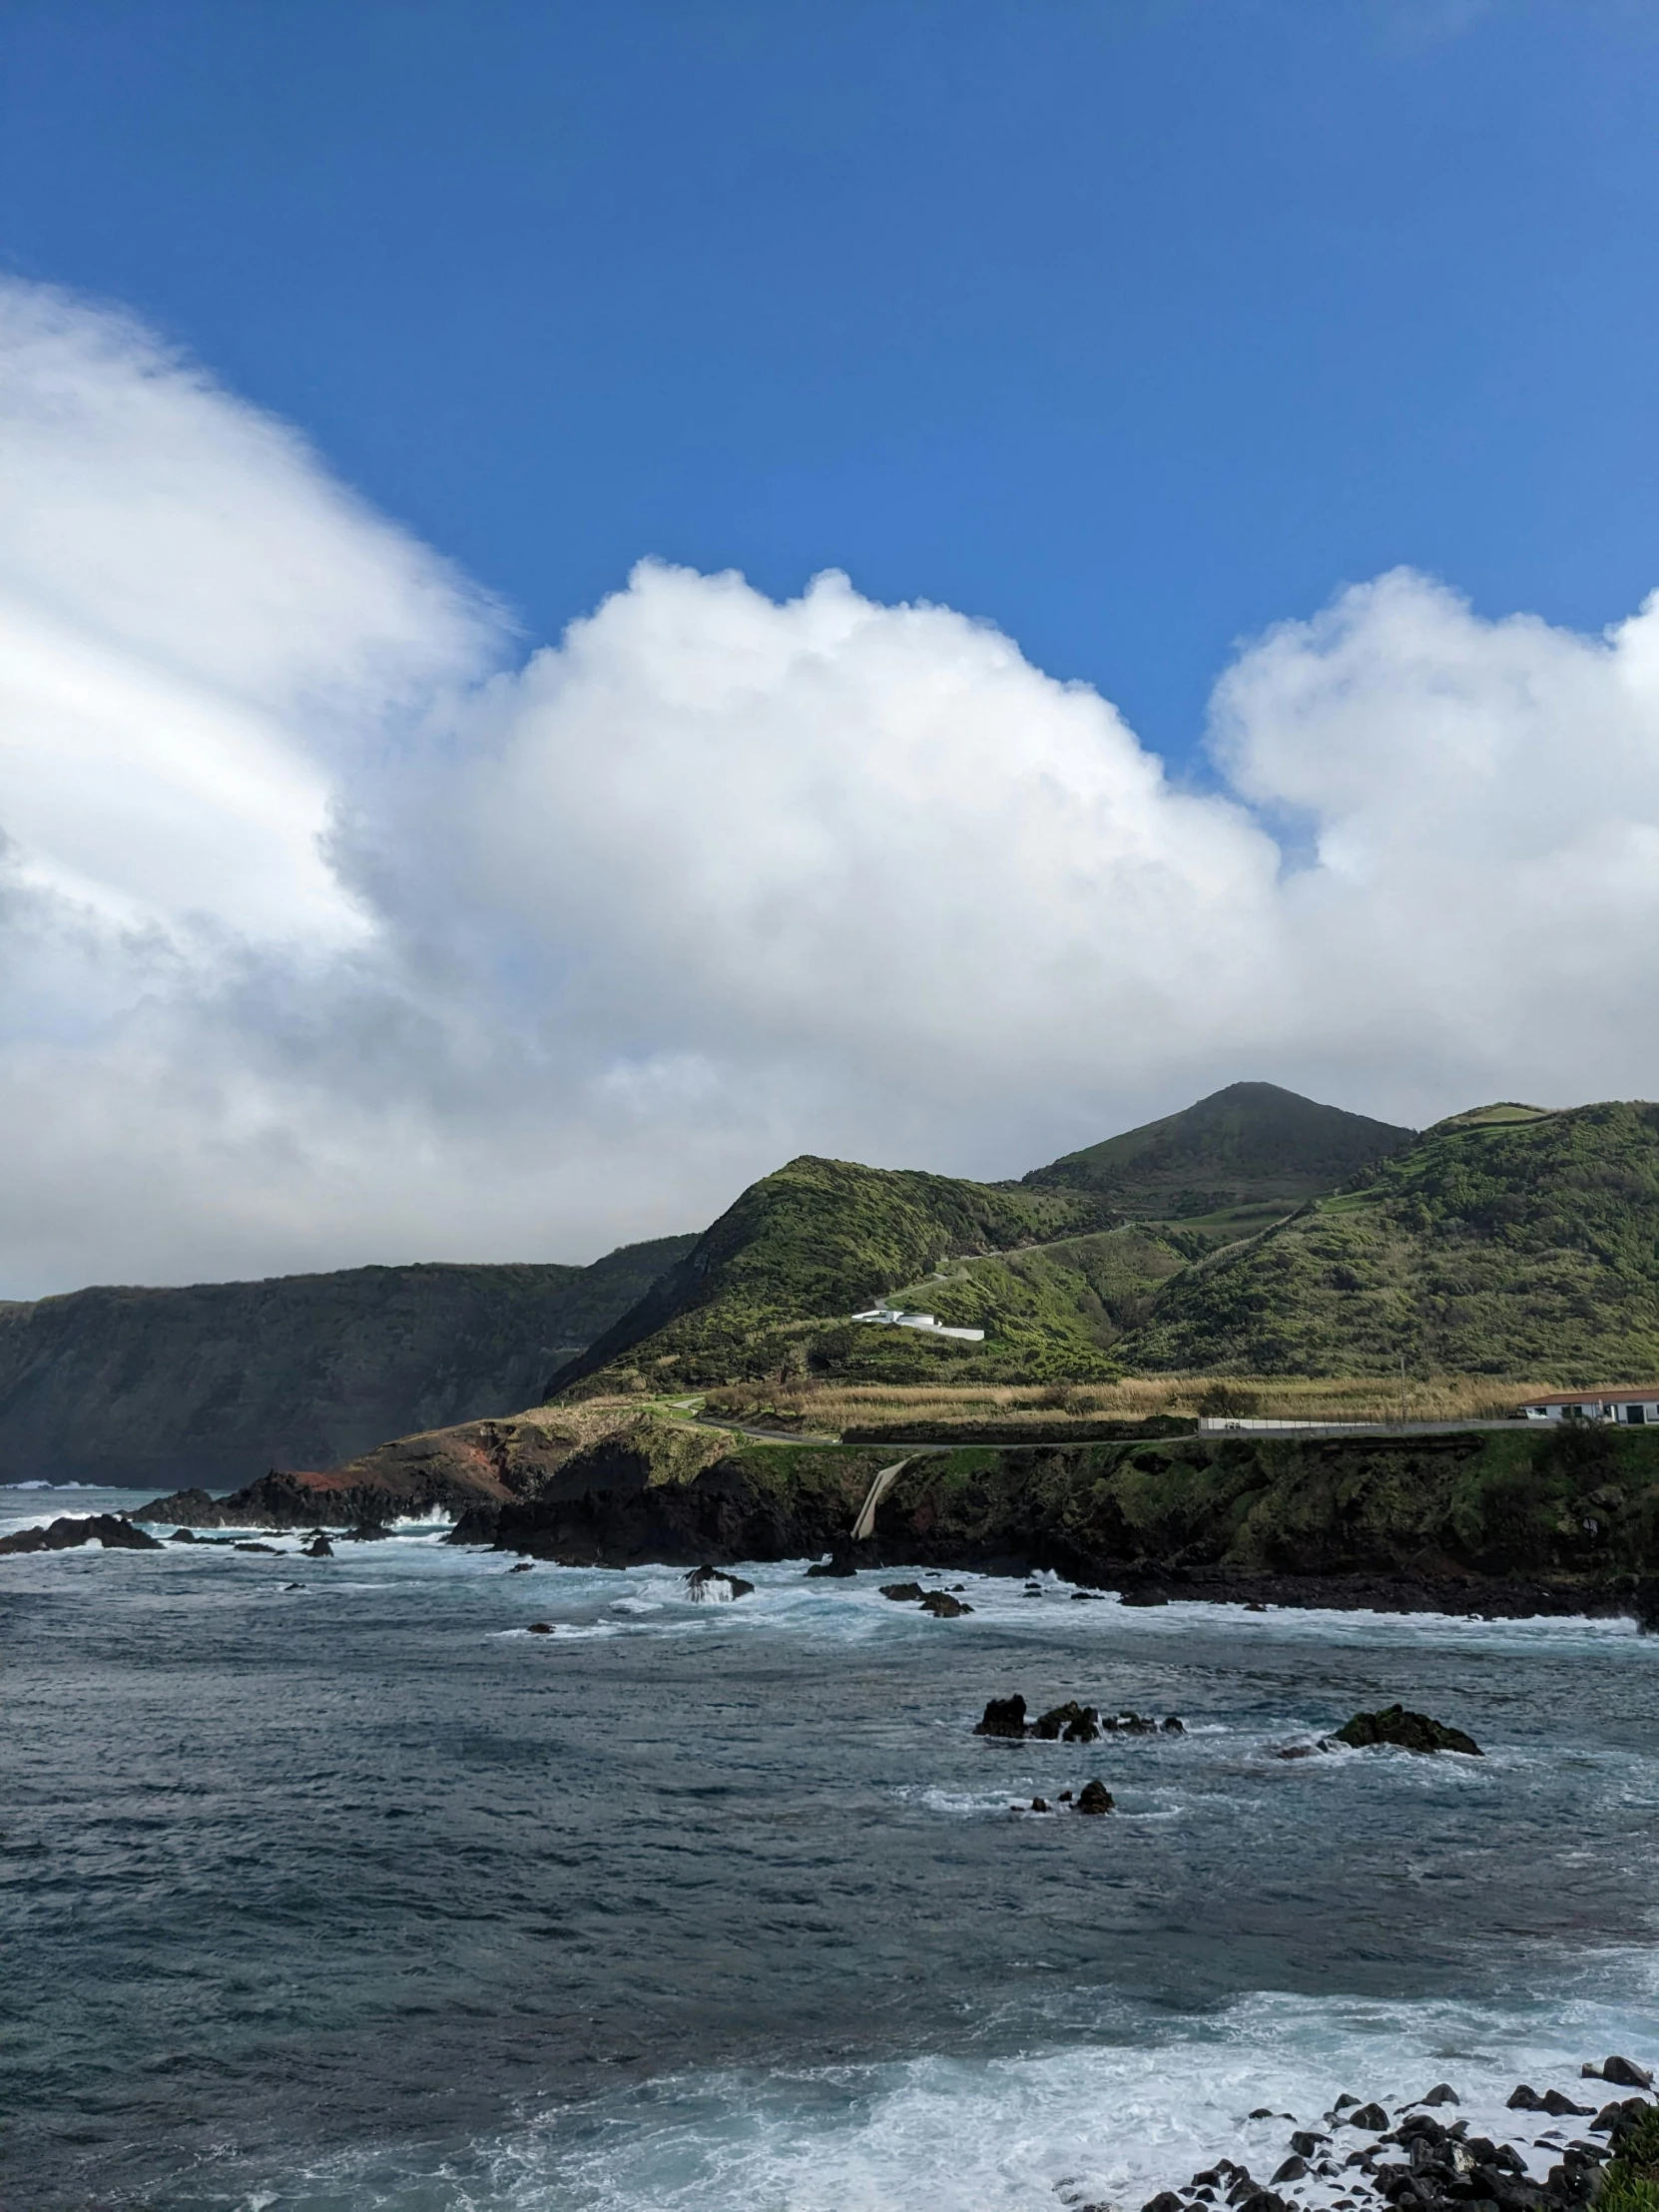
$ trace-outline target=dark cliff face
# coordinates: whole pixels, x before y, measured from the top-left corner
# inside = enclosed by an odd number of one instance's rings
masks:
[[[162,1290],[102,1288],[0,1309],[0,1479],[78,1479],[157,1486],[247,1482],[273,1467],[330,1467],[389,1437],[512,1410],[536,1399],[550,1365],[600,1334],[691,1247],[689,1236],[625,1248],[590,1267],[423,1265]]]
[[[737,1448],[680,1483],[654,1481],[646,1458],[609,1438],[571,1457],[538,1495],[476,1507],[455,1536],[576,1565],[773,1561],[836,1551],[858,1564],[1018,1571],[1047,1566],[1079,1581],[1142,1594],[1500,1612],[1651,1611],[1659,1559],[1659,1437],[1646,1430],[1584,1437],[1472,1431],[1396,1437],[1285,1438],[1184,1437],[1057,1449],[932,1451],[911,1457],[880,1501],[873,1539],[853,1547],[849,1532],[883,1452],[784,1447]]]

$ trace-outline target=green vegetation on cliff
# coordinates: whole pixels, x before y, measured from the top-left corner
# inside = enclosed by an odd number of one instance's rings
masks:
[[[587,1378],[606,1388],[628,1373],[643,1375],[654,1388],[705,1383],[811,1366],[817,1360],[837,1372],[867,1372],[898,1381],[913,1372],[938,1373],[938,1361],[969,1366],[978,1348],[849,1325],[850,1313],[929,1273],[944,1260],[1044,1244],[1107,1224],[1112,1211],[1091,1194],[982,1185],[916,1171],[885,1171],[806,1155],[749,1188],[639,1304],[553,1382],[560,1388]]]
[[[1056,1163],[1017,1185],[982,1185],[806,1158],[753,1186],[643,1301],[554,1382],[659,1388],[818,1375],[866,1383],[1105,1381],[1121,1371],[1349,1377],[1406,1372],[1615,1382],[1659,1376],[1659,1107],[1614,1103],[1553,1112],[1507,1103],[1455,1116],[1420,1137],[1258,1085],[1237,1085],[1181,1115]],[[986,1334],[981,1345],[850,1323],[851,1312],[880,1298]],[[1165,1209],[1158,1220],[1121,1221],[1126,1204]]]
[[[0,1473],[7,1479],[74,1479],[151,1485],[243,1482],[273,1467],[329,1467],[389,1437],[514,1408],[537,1397],[550,1367],[614,1322],[695,1240],[680,1236],[625,1248],[591,1265],[416,1265],[174,1289],[102,1288],[0,1307]]]
[[[1252,1242],[1203,1260],[1168,1283],[1150,1320],[1122,1346],[1123,1357],[1144,1369],[1343,1375],[1387,1372],[1403,1359],[1409,1372],[1538,1376],[1569,1382],[1649,1380],[1659,1373],[1659,1106],[1610,1102],[1554,1113],[1505,1105],[1455,1117],[1358,1177],[1345,1193],[1316,1202]]]

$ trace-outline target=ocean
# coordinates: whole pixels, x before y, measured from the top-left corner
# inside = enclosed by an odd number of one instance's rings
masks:
[[[1287,2132],[1346,2093],[1397,2102],[1443,2079],[1496,2127],[1514,2081],[1574,2087],[1581,2058],[1659,2055],[1657,1640],[1622,1622],[1513,1621],[1075,1602],[1068,1587],[945,1573],[973,1613],[939,1621],[879,1596],[880,1575],[808,1581],[804,1562],[752,1567],[753,1597],[697,1606],[673,1569],[526,1571],[415,1526],[319,1562],[204,1544],[0,1558],[5,1734],[0,2201],[13,2212],[125,2207],[191,2212],[1025,2212],[1141,2203],[1224,2153],[1267,2171]],[[1180,1715],[1187,1732],[1072,1746],[975,1738],[986,1698]],[[1272,1753],[1396,1699],[1472,1732],[1483,1760],[1370,1750],[1279,1761]],[[134,1492],[0,1490],[0,1531],[60,1513],[133,1509]],[[1099,1776],[1119,1808],[1104,1820],[1010,1811]]]

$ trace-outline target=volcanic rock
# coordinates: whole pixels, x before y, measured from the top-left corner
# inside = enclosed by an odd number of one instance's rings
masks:
[[[1099,1716],[1096,1710],[1071,1700],[1042,1714],[1035,1723],[1032,1732],[1038,1739],[1046,1741],[1062,1740],[1072,1743],[1093,1743],[1100,1737]]]
[[[953,1618],[969,1614],[975,1609],[945,1591],[933,1591],[921,1599],[920,1609],[937,1618]]]
[[[897,1602],[917,1602],[924,1596],[922,1585],[914,1582],[898,1582],[880,1586],[880,1593],[884,1598]]]
[[[163,1549],[160,1541],[132,1524],[124,1515],[99,1514],[88,1516],[60,1516],[47,1525],[20,1530],[0,1539],[0,1553],[29,1553],[72,1548],[95,1542],[106,1548]]]
[[[686,1575],[686,1594],[692,1602],[731,1602],[753,1593],[755,1586],[752,1582],[705,1564]]]
[[[1649,2070],[1615,2054],[1604,2061],[1599,2069],[1601,2078],[1613,2084],[1648,2089],[1653,2087],[1653,2075]]]
[[[1421,1755],[1445,1750],[1469,1756],[1483,1756],[1478,1745],[1465,1733],[1397,1704],[1378,1711],[1358,1713],[1334,1733],[1337,1740],[1359,1749],[1381,1744],[1396,1746]]]
[[[1115,1801],[1102,1782],[1096,1779],[1085,1784],[1077,1796],[1073,1810],[1080,1814],[1095,1816],[1104,1815],[1114,1810]]]
[[[1026,1734],[1025,1703],[1023,1696],[1016,1694],[1005,1698],[993,1698],[987,1701],[981,1721],[975,1726],[974,1733],[987,1737],[1022,1740]]]

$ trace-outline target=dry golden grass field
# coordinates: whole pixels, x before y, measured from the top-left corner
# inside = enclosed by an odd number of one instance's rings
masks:
[[[992,1417],[1000,1424],[1029,1419],[1051,1423],[1057,1414],[1078,1418],[1139,1419],[1158,1413],[1194,1414],[1202,1408],[1270,1418],[1394,1421],[1416,1421],[1505,1418],[1542,1383],[1467,1377],[1415,1380],[1398,1378],[1219,1378],[1212,1376],[1129,1378],[1116,1383],[962,1387],[737,1384],[708,1393],[707,1410],[737,1416],[775,1414],[824,1435],[865,1425]],[[1213,1396],[1220,1388],[1231,1401],[1223,1406]]]

